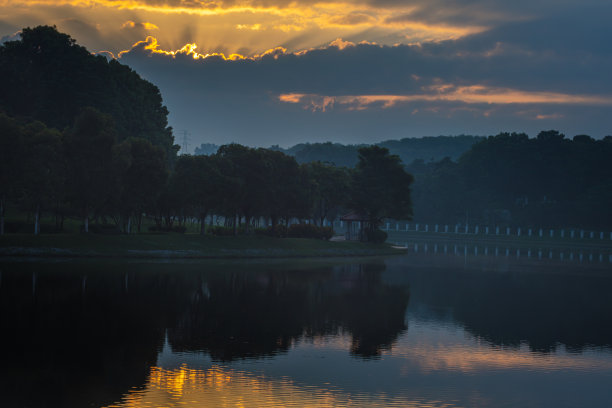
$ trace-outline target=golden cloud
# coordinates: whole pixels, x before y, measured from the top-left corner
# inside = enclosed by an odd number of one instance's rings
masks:
[[[136,22],[129,20],[122,25],[122,28],[141,28],[147,30],[159,30],[159,28],[157,25],[147,22],[136,23]]]
[[[76,10],[87,10],[87,15],[93,9],[95,15],[133,11],[155,18],[156,23],[140,23],[133,21],[133,17],[124,24],[122,28],[133,28],[140,27],[146,30],[179,31],[175,24],[164,26],[160,23],[174,15],[188,15],[201,18],[214,17],[223,19],[215,21],[212,25],[227,27],[228,22],[235,30],[245,33],[270,29],[286,33],[310,30],[330,30],[332,38],[365,32],[363,30],[374,29],[383,38],[387,38],[389,33],[395,33],[391,44],[402,38],[408,41],[438,41],[457,38],[482,31],[483,27],[470,25],[456,26],[440,23],[429,24],[420,19],[404,19],[398,22],[391,17],[400,12],[404,13],[414,10],[414,7],[382,6],[369,5],[358,0],[342,0],[336,3],[328,0],[311,2],[306,6],[298,2],[281,0],[276,1],[250,0],[169,0],[165,1],[135,0],[4,0],[3,6],[27,8],[40,5],[45,6],[71,6]],[[197,24],[198,30],[207,31],[211,24],[201,19]],[[284,42],[276,36],[277,44]],[[254,17],[260,21],[251,21]]]
[[[277,97],[279,101],[289,103],[301,103],[305,109],[324,112],[335,105],[342,106],[350,110],[361,110],[374,107],[389,108],[403,103],[418,102],[460,102],[468,104],[559,104],[574,105],[612,105],[612,96],[586,95],[575,95],[551,92],[534,92],[503,88],[493,88],[480,85],[464,86],[456,86],[449,84],[442,84],[424,88],[428,93],[405,95],[380,94],[376,95],[349,95],[335,96],[311,94],[293,93],[282,94]],[[541,116],[537,119],[548,119],[548,117]]]
[[[152,54],[159,54],[174,57],[181,55],[185,56],[189,56],[196,60],[201,59],[212,58],[210,57],[220,58],[224,60],[238,60],[248,58],[239,54],[231,54],[227,56],[222,53],[208,53],[202,54],[197,52],[196,50],[198,46],[194,43],[185,44],[181,49],[168,51],[161,49],[157,39],[153,36],[149,36],[143,41],[139,41],[132,46],[132,49],[141,48],[148,51]],[[118,53],[118,58],[120,58],[132,50],[125,50]]]

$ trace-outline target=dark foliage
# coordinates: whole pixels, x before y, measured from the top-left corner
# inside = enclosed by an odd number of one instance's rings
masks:
[[[231,236],[235,235],[234,229],[232,228],[221,226],[213,226],[208,229],[208,233],[215,236]]]
[[[388,149],[376,146],[360,148],[359,153],[359,162],[352,176],[351,199],[350,203],[352,208],[368,217],[370,230],[373,231],[381,223],[383,218],[410,219],[412,215],[412,208],[410,186],[414,177],[405,171],[399,157],[395,155],[390,155]]]
[[[171,160],[178,150],[167,122],[168,111],[162,104],[162,97],[157,87],[139,76],[136,72],[115,60],[108,61],[105,57],[93,55],[68,35],[58,32],[55,27],[39,26],[34,28],[23,28],[20,41],[11,41],[0,45],[0,109],[12,116],[28,118],[41,121],[51,128],[62,129],[73,125],[75,118],[84,107],[92,107],[113,118],[119,140],[130,138],[142,138],[163,149]]]
[[[264,228],[257,228],[255,231],[256,234],[266,236],[278,238],[283,238],[287,236],[287,228],[285,225],[277,224],[277,225]]]
[[[100,234],[113,235],[122,233],[121,232],[121,231],[117,225],[113,224],[90,224],[89,227],[89,232]]]
[[[436,223],[483,223],[505,225],[556,227],[612,228],[612,216],[609,210],[612,206],[612,136],[597,140],[581,134],[570,140],[557,131],[542,131],[535,139],[520,133],[501,133],[478,142],[456,162],[449,159],[428,163],[417,160],[406,168],[416,177],[413,193],[415,212],[418,221]]]
[[[385,232],[379,229],[375,229],[373,230],[366,230],[366,239],[368,242],[377,243],[382,243],[386,241],[387,239],[388,234]]]
[[[328,240],[332,238],[333,234],[333,229],[330,227],[322,227],[311,224],[293,224],[289,226],[287,232],[287,236],[293,238],[308,238]]]
[[[186,226],[182,225],[174,225],[171,227],[153,225],[147,229],[151,232],[169,232],[180,233],[182,234],[186,232],[187,228]]]

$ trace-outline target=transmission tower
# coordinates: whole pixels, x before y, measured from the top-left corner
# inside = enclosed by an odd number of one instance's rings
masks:
[[[182,137],[182,141],[181,146],[182,154],[187,154],[188,152],[189,140],[190,132],[189,132],[186,130],[181,130]]]

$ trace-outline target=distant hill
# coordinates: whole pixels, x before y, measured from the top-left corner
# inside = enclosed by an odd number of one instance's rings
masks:
[[[381,142],[376,145],[388,148],[392,154],[399,155],[404,164],[411,164],[414,160],[433,161],[438,161],[446,157],[456,161],[464,152],[469,150],[473,144],[485,138],[478,136],[458,135],[460,136],[446,136],[411,138],[406,138],[399,140],[390,140]],[[276,146],[269,148],[294,156],[299,163],[306,163],[315,161],[328,162],[339,166],[354,167],[357,162],[357,150],[367,144],[353,145],[345,145],[337,143],[328,142],[324,143],[301,143],[286,149]],[[214,154],[218,148],[217,145],[205,143],[195,149],[195,155],[202,155]]]
[[[455,161],[464,153],[469,150],[477,142],[484,140],[486,138],[479,136],[460,135],[458,136],[445,136],[414,138],[406,138],[399,140],[390,140],[379,143],[377,145],[388,148],[392,154],[399,155],[404,164],[408,164],[418,159],[422,159],[426,162],[431,161],[438,161],[447,157]]]

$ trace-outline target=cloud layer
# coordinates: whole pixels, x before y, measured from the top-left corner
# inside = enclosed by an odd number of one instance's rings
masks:
[[[612,4],[601,0],[538,0],[509,2],[500,0],[355,0],[336,2],[270,0],[224,1],[176,0],[10,0],[0,4],[5,18],[0,17],[1,35],[10,35],[23,26],[41,23],[56,23],[59,29],[70,33],[83,45],[126,63],[159,86],[171,113],[170,121],[177,130],[188,130],[192,135],[192,144],[236,141],[252,145],[290,144],[309,140],[359,142],[411,136],[443,134],[490,134],[502,131],[524,131],[534,134],[543,129],[556,128],[570,134],[589,133],[597,138],[611,133],[612,93],[612,28],[607,20]]]

